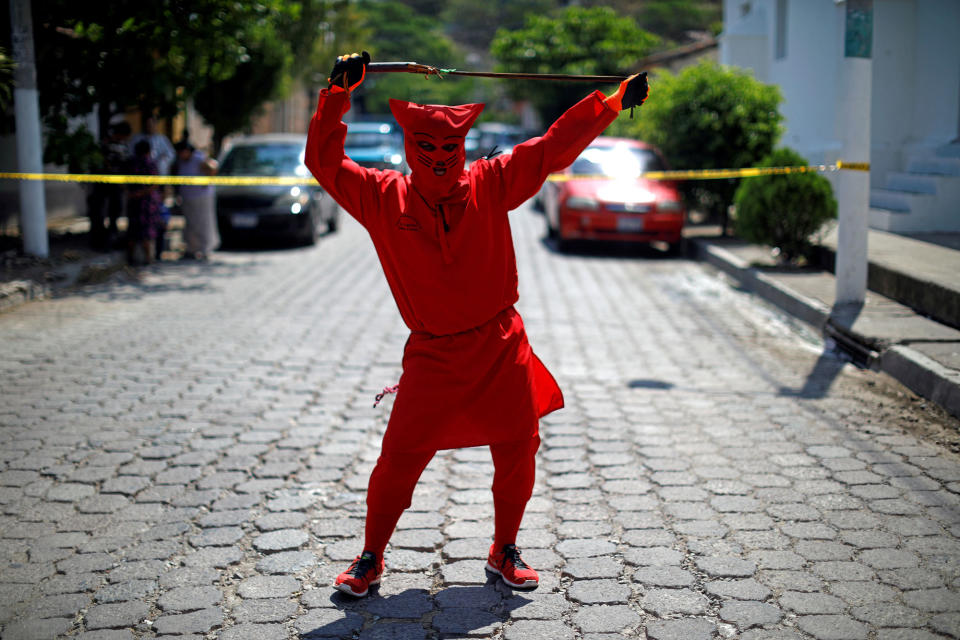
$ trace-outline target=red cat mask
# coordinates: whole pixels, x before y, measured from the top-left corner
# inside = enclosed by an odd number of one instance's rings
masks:
[[[415,188],[431,202],[443,202],[465,198],[466,186],[464,177],[465,155],[465,136],[484,108],[484,104],[471,104],[455,106],[425,105],[390,99],[390,108],[395,118],[404,131],[404,143],[407,162],[411,169],[411,180]]]

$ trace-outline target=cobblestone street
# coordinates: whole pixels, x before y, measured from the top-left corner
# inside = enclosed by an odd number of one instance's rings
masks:
[[[331,581],[361,549],[365,490],[393,400],[372,409],[374,394],[398,381],[405,332],[365,232],[345,215],[342,230],[309,249],[216,253],[211,263],[168,263],[145,270],[141,281],[107,283],[0,315],[0,634],[4,640],[68,637],[103,640],[178,636],[232,639],[341,638],[408,640],[472,637],[514,640],[714,639],[930,640],[960,636],[960,457],[938,443],[940,430],[957,427],[877,373],[861,371],[824,352],[819,338],[699,264],[647,251],[558,255],[542,244],[543,218],[526,208],[512,213],[521,284],[520,310],[534,349],[558,379],[568,406],[544,420],[536,489],[518,541],[527,562],[542,573],[537,592],[512,592],[483,571],[493,529],[490,454],[485,448],[440,452],[427,469],[386,555],[387,573],[374,597],[354,602],[329,588]]]

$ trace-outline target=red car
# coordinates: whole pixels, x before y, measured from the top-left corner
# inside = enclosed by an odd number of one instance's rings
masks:
[[[675,184],[669,181],[649,180],[640,176],[642,172],[666,170],[667,166],[659,150],[650,145],[631,139],[598,137],[566,170],[553,174],[545,185],[541,198],[545,213],[548,234],[555,242],[558,250],[564,251],[571,241],[622,241],[648,243],[657,241],[666,243],[672,253],[680,249],[686,212]]]

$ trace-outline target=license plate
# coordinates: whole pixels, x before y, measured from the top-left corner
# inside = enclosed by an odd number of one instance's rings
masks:
[[[231,225],[235,228],[255,228],[258,224],[258,216],[255,214],[247,214],[240,213],[231,215]]]
[[[623,232],[639,232],[643,230],[644,226],[644,221],[642,218],[624,217],[620,217],[617,221],[617,230]]]

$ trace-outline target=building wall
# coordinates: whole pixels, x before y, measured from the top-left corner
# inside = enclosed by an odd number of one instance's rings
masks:
[[[960,0],[874,0],[874,27],[872,56],[871,139],[871,183],[880,186],[889,172],[902,170],[911,151],[939,146],[957,138],[960,115]],[[843,92],[839,62],[842,58],[846,3],[833,0],[724,0],[724,32],[720,39],[720,62],[751,69],[759,80],[779,85],[784,98],[781,110],[786,120],[782,143],[796,149],[814,163],[836,160],[842,135],[837,111]],[[777,13],[787,8],[785,56],[777,59]]]
[[[904,150],[911,142],[916,117],[915,107],[917,91],[916,80],[916,0],[883,0],[875,9],[872,83],[874,96],[879,98],[872,101],[871,117],[872,173],[875,183],[882,184],[888,174],[893,171],[900,171],[905,162]]]
[[[916,77],[914,118],[913,123],[916,142],[925,145],[938,145],[957,137],[960,108],[960,0],[916,0],[916,65],[914,71]],[[875,89],[875,98],[880,99]],[[880,3],[885,5],[889,0]]]
[[[785,2],[774,0],[766,0],[770,33],[770,82],[780,87],[784,100],[781,107],[785,128],[782,144],[795,149],[814,164],[834,160],[839,149],[839,138],[835,130],[836,106],[839,100],[839,68],[836,62],[842,54],[842,7],[831,1],[792,0]],[[776,58],[777,43],[776,26],[778,19],[785,22],[785,42],[781,46],[785,57]],[[778,16],[782,11],[786,11],[786,16]]]

